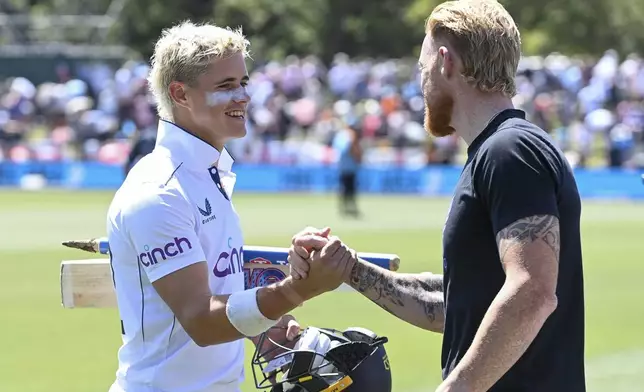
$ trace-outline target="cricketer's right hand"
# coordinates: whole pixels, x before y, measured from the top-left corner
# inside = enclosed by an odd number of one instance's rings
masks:
[[[330,232],[330,228],[318,229],[310,226],[295,234],[292,238],[292,243],[289,252],[288,258],[290,274],[295,280],[306,278],[309,269],[309,265],[307,261],[310,255],[310,251],[314,249],[322,249],[327,243]]]
[[[291,267],[291,275],[297,280],[306,285],[308,289],[315,290],[319,295],[323,292],[335,290],[347,279],[357,259],[356,252],[348,247],[337,237],[328,237],[330,230],[326,228],[322,230],[307,228],[293,237],[292,244],[289,250],[288,260]]]

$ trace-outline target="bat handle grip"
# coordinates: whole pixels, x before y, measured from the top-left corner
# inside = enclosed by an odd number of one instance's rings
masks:
[[[110,253],[110,249],[108,239],[106,238],[101,238],[97,239],[98,243],[98,252],[101,254],[108,254]]]

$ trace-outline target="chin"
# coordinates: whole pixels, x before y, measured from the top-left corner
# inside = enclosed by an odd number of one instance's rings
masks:
[[[425,115],[424,128],[427,133],[435,137],[444,137],[452,135],[456,131],[450,124],[451,120],[450,116],[446,116],[444,113],[437,115],[433,112],[426,108]]]
[[[428,127],[426,124],[425,128],[426,132],[431,135],[438,138],[450,136],[455,133],[455,129],[451,127]]]
[[[439,94],[432,100],[425,99],[425,114],[424,129],[431,135],[437,137],[444,137],[452,135],[456,130],[451,126],[452,114],[454,103],[453,98],[444,92],[443,94]]]
[[[211,126],[210,131],[219,137],[226,140],[230,140],[242,138],[247,135],[247,130],[246,123],[242,121],[236,120],[231,121],[226,121],[218,123],[216,126]]]
[[[246,136],[247,132],[246,126],[245,125],[240,127],[236,127],[229,129],[229,137],[235,139],[242,138]]]

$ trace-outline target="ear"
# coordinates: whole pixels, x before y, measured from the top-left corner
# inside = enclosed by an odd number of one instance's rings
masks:
[[[446,46],[441,46],[439,49],[440,72],[446,79],[450,79],[454,73],[456,64],[455,63],[455,59],[453,55]]]
[[[186,92],[186,88],[184,84],[180,82],[174,81],[170,83],[169,88],[170,95],[172,99],[177,106],[186,107],[188,99]]]

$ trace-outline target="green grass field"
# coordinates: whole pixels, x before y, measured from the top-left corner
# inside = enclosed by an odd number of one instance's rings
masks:
[[[106,391],[113,380],[120,337],[120,325],[116,310],[62,309],[60,304],[59,265],[62,259],[88,258],[85,254],[59,246],[62,240],[99,236],[105,233],[105,214],[112,195],[108,192],[75,192],[51,191],[31,193],[0,190],[0,258],[2,269],[0,276],[0,307],[2,314],[0,365],[0,392],[92,392]],[[583,234],[587,311],[587,378],[590,391],[644,391],[644,245],[644,204],[584,202]],[[363,197],[360,203],[366,217],[360,221],[347,221],[338,216],[334,199],[328,196],[290,195],[240,195],[235,200],[243,224],[246,244],[288,246],[291,236],[306,225],[329,226],[351,246],[360,251],[399,253],[402,259],[401,270],[405,272],[441,271],[441,232],[449,200],[394,197]],[[333,327],[365,326],[391,338],[387,346],[394,375],[394,392],[433,391],[440,381],[440,335],[423,331],[398,320],[356,293],[331,293],[311,301],[294,313],[302,324]],[[249,369],[243,391],[254,391],[252,374]]]

